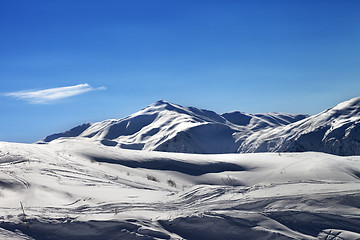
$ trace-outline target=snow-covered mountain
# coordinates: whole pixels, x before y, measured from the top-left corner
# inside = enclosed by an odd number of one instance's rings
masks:
[[[289,124],[303,119],[309,116],[305,114],[300,114],[278,113],[268,113],[250,114],[237,111],[226,113],[220,115],[232,123],[241,126],[245,126],[253,131],[259,130],[267,128],[272,128]]]
[[[293,152],[316,151],[340,155],[360,155],[360,97],[339,104],[335,107],[310,117],[304,114],[269,113],[263,114],[249,114],[237,111],[226,113],[220,115],[212,111],[190,107],[184,107],[164,101],[158,101],[140,111],[122,119],[112,119],[94,123],[87,123],[76,127],[68,131],[48,136],[41,143],[47,143],[59,138],[89,138],[108,146],[119,147],[125,149],[172,152],[193,153],[223,153],[278,152]]]
[[[360,155],[360,97],[340,103],[333,108],[324,111],[318,114],[302,120],[283,126],[256,132],[249,136],[243,141],[238,150],[240,152],[294,152],[315,151],[329,153],[339,155]]]
[[[257,114],[247,114],[239,112],[224,113],[220,115],[212,111],[190,107],[184,107],[164,101],[158,101],[138,112],[122,119],[112,119],[92,124],[88,123],[78,126],[68,131],[48,136],[40,143],[47,143],[59,138],[85,137],[100,142],[104,145],[118,147],[125,149],[173,152],[196,153],[236,153],[241,142],[239,136],[245,137],[250,135],[259,130],[281,126],[306,118],[308,115],[300,114],[287,114],[279,113]]]
[[[161,101],[155,103],[137,113],[123,119],[83,124],[66,132],[52,135],[44,139],[41,144],[25,144],[0,142],[0,239],[30,240],[69,239],[143,239],[149,240],[172,239],[176,240],[221,239],[284,239],[311,240],[342,239],[347,240],[360,239],[360,156],[339,156],[316,152],[296,153],[197,154],[165,152],[159,151],[207,152],[303,151],[310,149],[335,151],[339,154],[357,152],[359,133],[359,97],[311,117],[287,114],[249,114],[234,112],[219,115],[211,111],[185,107]],[[121,148],[140,149],[129,150]]]

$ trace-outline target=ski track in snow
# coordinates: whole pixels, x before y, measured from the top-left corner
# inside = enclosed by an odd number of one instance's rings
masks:
[[[108,147],[89,141],[75,139],[64,141],[55,141],[47,145],[0,143],[0,239],[203,239],[358,239],[360,232],[360,185],[359,176],[355,173],[360,172],[360,157],[341,157],[320,153],[252,154],[202,155],[135,151]],[[232,168],[214,172],[209,166],[215,163],[219,166],[232,166]],[[27,229],[20,205],[21,200],[31,228]],[[183,171],[189,164],[199,170],[198,174]],[[112,161],[95,161],[98,156]],[[149,167],[149,163],[155,163],[154,167]],[[167,166],[158,170],[156,166]],[[127,164],[132,161],[134,165]]]

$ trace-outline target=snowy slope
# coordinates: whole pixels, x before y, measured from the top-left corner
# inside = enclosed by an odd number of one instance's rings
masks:
[[[309,117],[308,115],[304,114],[300,114],[278,113],[266,113],[250,114],[237,111],[222,114],[220,115],[230,122],[241,126],[245,126],[252,130],[258,130],[268,128],[272,128],[289,124],[303,119]]]
[[[213,111],[181,106],[163,101],[159,101],[123,119],[112,119],[92,124],[88,123],[81,125],[63,133],[51,135],[45,138],[41,143],[47,143],[60,138],[87,138],[104,145],[127,149],[153,151],[192,153],[240,153],[263,152],[296,152],[315,151],[341,155],[360,155],[360,97],[341,103],[335,107],[310,117],[303,114],[269,113],[263,114],[250,114],[239,112],[232,112],[219,115]]]
[[[51,135],[45,138],[41,143],[47,143],[59,138],[70,138],[74,137],[83,138],[89,138],[102,144],[108,146],[119,147],[125,149],[173,152],[196,153],[236,153],[241,141],[235,135],[247,136],[256,131],[270,127],[282,126],[307,117],[306,115],[296,114],[282,114],[278,113],[260,114],[245,114],[238,112],[227,113],[220,115],[212,111],[190,107],[184,107],[163,101],[158,101],[142,110],[123,119],[112,119],[92,124],[88,123],[81,125],[63,133]]]
[[[140,151],[128,150],[106,146],[89,138],[60,138],[47,144],[20,144],[0,142],[0,239],[211,239],[358,239],[360,235],[360,211],[359,207],[360,191],[360,157],[342,157],[320,153],[271,153],[207,155]],[[19,203],[22,202],[29,226],[28,229]]]
[[[272,129],[257,132],[246,138],[239,148],[239,152],[294,152],[315,151],[329,153],[339,155],[360,155],[360,98],[358,97],[339,104],[333,108],[329,109],[318,114],[294,123]]]

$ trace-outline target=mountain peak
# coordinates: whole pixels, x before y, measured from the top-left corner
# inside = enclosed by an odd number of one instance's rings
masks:
[[[166,101],[161,99],[162,100],[159,100],[155,102],[152,104],[150,105],[153,106],[159,106],[166,105],[170,105],[170,103]]]
[[[341,103],[320,113],[285,126],[271,129],[265,132],[257,132],[245,140],[240,147],[242,152],[267,152],[276,151],[299,152],[311,151],[322,152],[339,155],[360,155],[360,98],[358,97]]]
[[[249,114],[236,111],[220,115],[213,111],[191,107],[185,107],[162,100],[157,101],[142,110],[122,119],[108,120],[92,124],[84,124],[63,133],[54,134],[44,139],[41,143],[47,143],[59,138],[87,138],[105,145],[127,149],[165,151],[170,152],[203,153],[253,152],[270,151],[318,151],[341,155],[357,155],[360,151],[360,98],[353,98],[321,113],[310,117],[303,114],[269,113],[261,114]]]
[[[144,108],[143,111],[144,111],[148,113],[158,113],[164,111],[170,111],[184,114],[188,114],[185,108],[179,105],[168,102],[164,100],[159,100]],[[142,111],[141,112],[138,113],[142,113]]]
[[[356,110],[355,109],[359,110],[360,108],[360,97],[356,97],[351,99],[350,100],[339,103],[338,105],[333,108],[335,110],[339,110],[352,109]]]

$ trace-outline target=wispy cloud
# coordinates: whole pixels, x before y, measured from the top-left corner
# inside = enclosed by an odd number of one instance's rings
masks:
[[[89,84],[85,83],[86,84],[80,84],[72,86],[54,88],[39,90],[26,90],[6,93],[3,95],[7,96],[12,97],[19,99],[25,100],[31,103],[40,104],[53,102],[53,101],[66,98],[77,95],[85,93],[96,90],[105,90],[105,87],[93,88]]]

